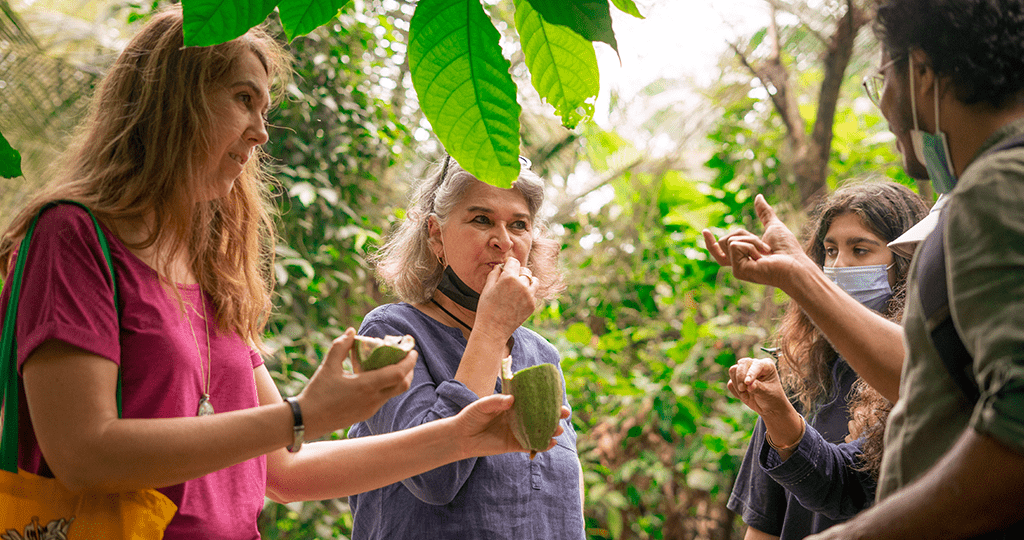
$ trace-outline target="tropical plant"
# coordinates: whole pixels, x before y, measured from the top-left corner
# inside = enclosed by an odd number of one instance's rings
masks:
[[[409,66],[421,109],[448,153],[477,178],[500,187],[508,187],[518,174],[520,145],[520,107],[516,97],[516,87],[501,47],[501,36],[479,0],[421,0],[416,6],[409,28],[408,51]],[[535,89],[553,106],[565,126],[572,128],[592,111],[591,101],[598,93],[597,62],[591,41],[602,41],[616,48],[608,0],[515,0],[515,23]],[[278,0],[246,1],[183,0],[186,46],[210,45],[233,39],[265,19],[277,6],[287,37],[293,39],[333,19],[346,0]],[[614,0],[615,7],[639,17],[634,0]]]

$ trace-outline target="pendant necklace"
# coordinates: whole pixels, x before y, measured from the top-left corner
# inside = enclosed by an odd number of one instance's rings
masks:
[[[210,394],[212,367],[212,351],[210,345],[210,334],[204,297],[202,291],[200,291],[200,300],[203,305],[203,319],[206,333],[207,345],[207,364],[204,370],[202,355],[198,340],[191,322],[191,316],[186,317],[196,348],[198,354],[201,380],[205,377],[205,389],[199,401],[197,411],[197,416],[206,416],[214,414],[214,409],[210,401]],[[195,311],[194,307],[190,303],[190,307]]]

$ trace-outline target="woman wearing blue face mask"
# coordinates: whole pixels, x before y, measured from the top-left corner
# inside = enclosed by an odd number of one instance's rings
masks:
[[[760,415],[728,505],[742,516],[748,527],[745,540],[773,538],[795,539],[814,534],[853,516],[873,502],[885,420],[892,405],[858,377],[794,301],[789,304],[776,339],[778,367],[774,360],[743,358],[730,369],[729,390]],[[842,289],[866,306],[897,322],[901,316],[909,259],[895,254],[886,246],[928,213],[920,197],[902,185],[887,181],[854,183],[837,190],[818,207],[809,228],[805,250]]]

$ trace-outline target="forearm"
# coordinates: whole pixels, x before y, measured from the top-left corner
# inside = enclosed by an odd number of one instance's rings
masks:
[[[890,401],[895,402],[899,396],[899,384],[904,355],[903,332],[901,326],[868,309],[844,292],[815,267],[806,271],[796,272],[782,289],[795,300],[842,357],[866,382]]]
[[[293,454],[281,450],[268,455],[268,496],[277,501],[317,500],[349,496],[389,485],[442,466],[469,457],[460,444],[454,418],[449,418],[427,423],[410,429],[380,435],[340,440],[314,442],[303,446],[300,452]]]
[[[1019,502],[1024,494],[1024,456],[1010,449],[993,439],[968,428],[951,450],[923,477],[844,525],[828,531],[819,538],[882,539],[926,539],[940,540],[966,538],[1002,529],[1024,518]]]
[[[788,401],[785,401],[786,408],[779,411],[764,411],[761,416],[766,428],[766,437],[770,437],[773,444],[777,447],[786,449],[777,451],[782,461],[786,461],[796,450],[797,446],[804,434],[804,421],[801,416]]]
[[[482,329],[474,329],[470,336],[454,379],[462,383],[479,397],[483,397],[493,394],[496,380],[500,375],[501,361],[505,352],[505,346],[510,336],[502,338],[500,334],[489,333]]]
[[[67,345],[54,341],[43,345],[24,364],[23,377],[28,408],[42,454],[57,478],[72,490],[122,491],[166,486],[180,483],[260,455],[290,443],[293,423],[289,406],[278,399],[267,406],[200,417],[158,418],[119,418],[116,402],[117,365],[100,357],[78,354]]]
[[[361,437],[352,437],[355,441],[365,436],[394,435],[408,431],[428,428],[435,429],[434,424],[455,418],[479,398],[457,381],[445,381],[436,386],[424,381],[387,403],[372,417],[365,422],[365,431],[358,432]],[[399,478],[416,497],[431,504],[451,499],[473,471],[476,461],[471,459],[457,461],[447,460],[428,468],[420,468]],[[389,481],[377,487],[394,483]]]
[[[92,437],[82,437],[58,448],[44,447],[43,452],[58,479],[72,490],[124,491],[168,486],[185,482],[288,445],[292,440],[292,418],[288,404],[281,404],[194,418],[142,419],[113,419],[100,425],[98,430]]]

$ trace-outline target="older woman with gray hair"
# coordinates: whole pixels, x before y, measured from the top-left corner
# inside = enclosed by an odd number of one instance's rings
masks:
[[[373,417],[352,427],[350,437],[392,432],[454,415],[479,398],[500,392],[501,360],[511,354],[513,371],[544,363],[559,364],[557,349],[536,333],[521,326],[534,311],[538,301],[552,297],[564,288],[557,262],[559,243],[544,236],[545,228],[537,214],[543,201],[544,185],[523,157],[521,174],[508,190],[482,183],[448,156],[416,190],[405,220],[374,258],[379,278],[402,302],[377,307],[365,317],[359,334],[376,336],[412,334],[419,356],[410,390],[388,401]],[[462,460],[385,487],[349,498],[354,517],[352,539],[559,539],[584,539],[580,466],[576,450],[576,435],[567,417],[561,420],[563,431],[553,448],[531,459],[522,452]]]

